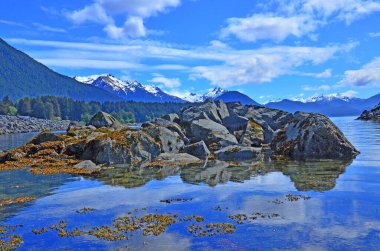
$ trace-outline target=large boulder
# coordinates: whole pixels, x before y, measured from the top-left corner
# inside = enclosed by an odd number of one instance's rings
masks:
[[[176,131],[173,131],[165,127],[154,125],[153,126],[149,126],[144,128],[144,132],[148,133],[153,139],[161,145],[162,152],[169,153],[178,153],[180,149],[184,146],[183,135],[178,134]]]
[[[82,170],[86,170],[92,172],[97,172],[101,170],[101,167],[98,166],[90,160],[86,160],[74,165],[74,168]]]
[[[167,114],[162,116],[162,119],[164,119],[168,121],[178,123],[180,120],[179,115],[175,113],[170,113],[172,114]]]
[[[294,159],[307,159],[320,158],[343,159],[353,159],[359,152],[345,137],[342,132],[338,129],[330,119],[325,116],[320,114],[297,112],[292,120],[277,133],[273,139],[271,146],[275,154],[290,157]]]
[[[197,142],[203,140],[209,147],[212,143],[221,146],[233,145],[238,144],[236,137],[230,133],[226,127],[211,120],[207,119],[201,119],[192,121],[191,126],[191,142]]]
[[[257,160],[262,157],[261,152],[261,148],[252,147],[248,147],[236,145],[231,145],[233,146],[228,146],[221,149],[215,152],[216,155],[219,160],[230,161],[246,161]]]
[[[203,140],[202,141],[188,145],[183,147],[182,152],[187,153],[201,159],[207,159],[210,154],[210,152]]]
[[[215,103],[209,100],[199,106],[195,106],[189,107],[183,110],[181,116],[181,121],[184,122],[190,122],[194,120],[203,119],[209,119],[217,123],[222,124],[222,119],[220,116],[218,111],[224,110],[223,109],[222,107],[218,107]]]
[[[88,124],[89,125],[91,125],[97,128],[106,127],[120,127],[121,125],[119,121],[111,115],[107,113],[103,112],[99,112],[93,116]]]
[[[184,166],[194,164],[199,164],[203,162],[198,158],[189,154],[185,153],[163,153],[159,155],[156,160],[160,162],[165,165],[169,165]]]

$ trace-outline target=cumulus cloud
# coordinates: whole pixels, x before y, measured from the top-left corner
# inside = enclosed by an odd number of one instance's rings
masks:
[[[348,25],[364,16],[380,11],[380,3],[373,0],[338,0],[332,1],[322,0],[306,0],[302,1],[296,0],[288,0],[286,1],[273,1],[277,3],[277,9],[271,12],[261,13],[256,13],[248,17],[242,18],[229,18],[226,25],[221,31],[221,37],[225,38],[231,36],[235,37],[242,41],[251,42],[265,39],[270,40],[281,41],[291,36],[300,37],[307,35],[314,39],[315,35],[314,33],[318,28],[334,21],[343,21]]]
[[[345,71],[344,76],[344,77],[339,83],[340,85],[345,86],[347,85],[352,86],[356,86],[360,87],[367,86],[380,86],[380,57],[378,57],[369,63],[365,65],[360,69],[356,70],[349,70]]]
[[[66,16],[74,23],[78,25],[88,22],[92,22],[105,25],[104,30],[109,37],[115,39],[120,39],[126,37],[145,37],[148,33],[143,21],[144,19],[167,11],[171,8],[177,7],[180,3],[180,0],[157,0],[153,1],[147,0],[131,0],[127,1],[123,0],[96,0],[93,4],[85,6],[84,8],[67,13]],[[118,26],[115,22],[114,15],[126,15],[126,20],[122,26]]]
[[[155,78],[154,76],[149,82],[155,83],[162,84],[166,87],[172,89],[172,88],[176,88],[180,86],[181,84],[180,79],[178,78],[168,78],[160,74],[155,74]]]

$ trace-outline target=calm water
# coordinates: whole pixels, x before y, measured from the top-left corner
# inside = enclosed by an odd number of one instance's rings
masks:
[[[132,249],[139,250],[303,250],[379,250],[380,239],[380,123],[358,121],[347,117],[333,119],[349,139],[362,153],[351,163],[328,161],[317,161],[305,163],[291,162],[265,163],[254,163],[237,166],[228,166],[222,163],[210,163],[206,168],[194,167],[181,170],[177,168],[152,169],[144,168],[120,168],[108,171],[101,177],[90,179],[65,175],[43,176],[34,176],[25,171],[10,171],[0,173],[0,197],[34,196],[38,199],[30,203],[9,207],[0,208],[0,224],[15,225],[24,224],[17,232],[23,236],[24,243],[21,249],[30,250],[99,250]],[[113,219],[140,207],[148,210],[135,212],[141,215],[149,213],[177,214],[181,216],[202,215],[206,221],[199,224],[226,222],[235,223],[237,232],[227,235],[217,235],[210,237],[194,237],[186,230],[190,222],[171,225],[164,234],[154,237],[150,236],[146,237],[138,233],[126,241],[104,241],[91,236],[64,238],[58,237],[56,232],[50,231],[41,235],[34,235],[31,230],[49,226],[62,220],[67,222],[69,230],[75,228],[86,229],[101,225],[111,225]],[[260,212],[258,219],[239,225],[227,217],[240,213],[250,216]],[[13,146],[17,136],[1,137],[1,147]],[[289,194],[311,196],[309,200],[288,201],[285,196]],[[84,207],[97,209],[86,214],[79,214],[75,211]],[[164,203],[159,200],[181,198],[193,200]]]

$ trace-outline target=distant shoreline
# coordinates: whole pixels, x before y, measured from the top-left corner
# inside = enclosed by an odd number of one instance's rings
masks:
[[[70,122],[71,121],[54,121],[26,116],[18,116],[4,115],[0,115],[0,135],[7,134],[28,133],[45,131],[46,130],[53,131],[57,131],[66,130]]]

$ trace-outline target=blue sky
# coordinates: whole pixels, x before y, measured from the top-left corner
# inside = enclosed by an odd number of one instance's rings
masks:
[[[283,98],[307,98],[315,95],[341,93],[365,98],[380,93],[380,0],[272,0],[268,1],[230,0],[83,0],[70,1],[50,0],[2,0],[0,4],[0,34],[7,42],[60,73],[71,76],[110,73],[120,78],[135,80],[145,84],[154,84],[173,94],[181,95],[191,92],[204,92],[216,86],[231,90],[240,90],[262,103]]]

